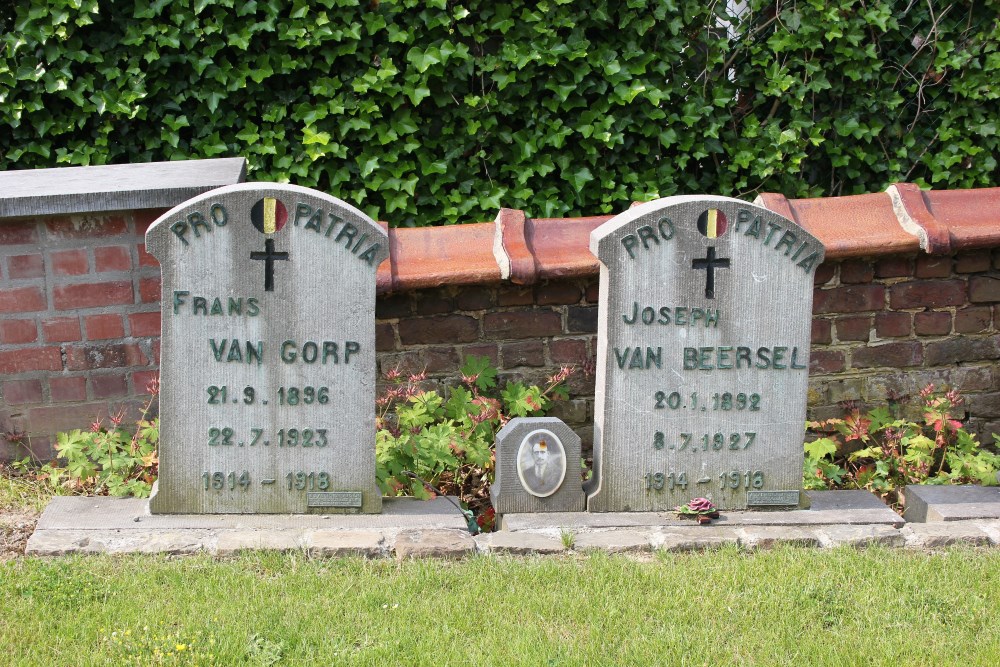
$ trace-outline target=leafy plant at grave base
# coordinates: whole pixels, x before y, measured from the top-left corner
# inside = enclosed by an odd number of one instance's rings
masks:
[[[933,385],[928,385],[919,393],[923,402],[921,422],[892,417],[888,408],[878,408],[863,416],[855,408],[846,418],[807,423],[808,429],[831,432],[827,436],[805,443],[804,482],[805,489],[868,489],[880,496],[898,512],[902,507],[901,488],[911,484],[972,484],[995,485],[1000,464],[1000,456],[980,448],[980,444],[955,417],[955,410],[964,402],[957,390],[935,395]],[[861,448],[846,454],[850,447],[859,444]]]
[[[46,481],[49,485],[75,494],[148,497],[158,472],[159,418],[146,418],[155,397],[155,382],[152,395],[145,405],[133,431],[123,428],[124,410],[109,417],[110,426],[106,426],[99,417],[92,425],[89,431],[75,430],[58,434],[55,448],[59,455],[58,459],[35,468],[28,457],[13,464],[22,474],[33,475],[37,481]]]
[[[619,212],[635,200],[695,191],[748,196],[763,189],[800,197],[876,192],[900,180],[938,189],[992,186],[1000,183],[1000,130],[995,112],[1000,94],[999,0],[959,0],[943,3],[890,0],[748,0],[745,4],[696,0],[518,0],[492,3],[455,0],[254,0],[37,0],[0,4],[0,170],[245,155],[251,181],[291,181],[336,195],[399,227],[492,219],[500,205],[525,209],[539,217]]]
[[[420,482],[407,476],[404,471],[411,471],[444,494],[458,496],[481,520],[481,527],[487,531],[493,515],[488,496],[494,470],[493,444],[496,433],[511,417],[543,416],[553,401],[566,398],[565,381],[573,371],[566,366],[550,378],[544,387],[526,385],[520,382],[508,382],[501,389],[497,380],[497,370],[486,357],[468,356],[461,369],[462,385],[449,388],[447,398],[434,391],[421,391],[420,384],[425,378],[425,374],[403,375],[396,370],[385,374],[389,385],[377,399],[377,480],[382,491],[388,495],[409,495],[426,499],[431,495]]]

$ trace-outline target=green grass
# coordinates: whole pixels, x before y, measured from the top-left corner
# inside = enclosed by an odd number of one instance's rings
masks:
[[[10,511],[23,512],[28,511],[41,512],[55,493],[47,484],[14,475],[9,468],[0,465],[0,512]]]
[[[902,550],[839,550],[783,549],[755,554],[729,548],[706,554],[659,555],[647,562],[604,556],[517,559],[479,556],[460,563],[344,560],[312,560],[300,554],[257,553],[222,562],[211,558],[79,557],[46,560],[20,559],[0,563],[0,642],[6,665],[196,664],[200,664],[369,665],[781,665],[995,665],[1000,659],[1000,550],[957,549],[933,554]]]

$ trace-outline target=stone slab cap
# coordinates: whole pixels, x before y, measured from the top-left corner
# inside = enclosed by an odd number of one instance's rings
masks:
[[[910,485],[905,488],[905,500],[904,519],[908,522],[914,523],[1000,518],[1000,487],[988,487],[971,485],[959,486]]]
[[[783,195],[775,193],[763,193],[756,199],[755,203],[794,221],[815,236],[826,248],[826,260],[887,254],[901,254],[919,251],[920,245],[917,237],[903,228],[897,218],[890,195],[883,193],[812,199],[788,199]]]
[[[913,230],[921,240],[921,247],[930,254],[947,254],[955,251],[1000,246],[1000,188],[943,191],[921,190],[914,184],[901,183],[891,186],[887,191],[894,199],[901,222],[909,229],[908,224],[921,228]]]
[[[533,284],[537,278],[537,270],[532,252],[528,245],[526,234],[526,216],[522,210],[501,208],[495,220],[493,251],[494,257],[500,269],[501,279],[521,285]]]
[[[197,195],[219,187],[244,182],[246,174],[246,158],[219,158],[213,159],[114,165],[23,170],[0,172],[0,219],[13,217],[173,207]]]
[[[496,435],[496,477],[491,489],[491,501],[496,512],[501,515],[508,512],[583,512],[585,504],[581,475],[581,439],[561,419],[550,417],[512,418]],[[540,475],[534,457],[544,457]]]

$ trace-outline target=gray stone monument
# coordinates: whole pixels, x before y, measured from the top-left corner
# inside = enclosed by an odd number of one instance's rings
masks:
[[[164,214],[147,231],[147,248],[160,262],[162,273],[161,426],[160,475],[150,506],[152,513],[380,513],[381,495],[375,482],[375,273],[388,254],[387,233],[360,211],[338,199],[316,191],[289,185],[249,183],[220,188],[198,196]]]
[[[496,435],[496,475],[491,490],[491,501],[497,513],[584,511],[585,503],[581,479],[581,440],[561,419],[547,417],[513,418]]]
[[[665,511],[699,496],[711,499],[720,509],[798,505],[801,487],[814,270],[823,260],[824,248],[814,237],[790,221],[766,209],[731,198],[700,196],[663,198],[623,212],[591,233],[591,250],[601,261],[594,444],[594,476],[587,488],[589,511]]]

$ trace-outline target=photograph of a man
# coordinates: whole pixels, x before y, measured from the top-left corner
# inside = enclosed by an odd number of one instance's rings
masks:
[[[518,452],[518,473],[523,488],[529,493],[537,497],[547,497],[556,492],[561,486],[566,474],[566,462],[565,451],[561,442],[551,431],[540,429],[528,434],[522,442]]]

